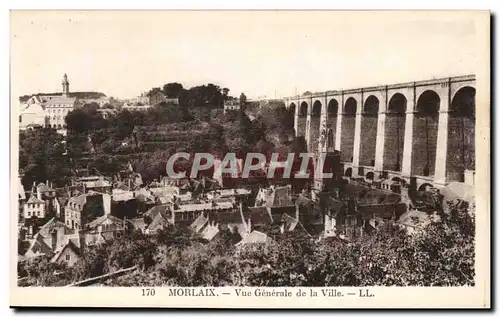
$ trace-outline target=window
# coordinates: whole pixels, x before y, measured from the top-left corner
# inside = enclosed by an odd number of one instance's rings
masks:
[[[29,210],[27,213],[28,217],[32,216],[31,215],[31,212]]]
[[[70,256],[71,255],[67,254],[65,256],[66,261],[69,261],[70,260]]]
[[[40,214],[40,211],[37,211],[37,215],[39,218]]]

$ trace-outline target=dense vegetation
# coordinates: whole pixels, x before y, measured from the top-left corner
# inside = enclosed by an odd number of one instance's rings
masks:
[[[445,286],[474,285],[474,235],[475,231],[474,212],[463,204],[453,204],[448,214],[441,213],[440,218],[427,225],[423,231],[410,235],[398,226],[387,224],[374,233],[347,244],[343,242],[326,240],[318,241],[297,233],[293,233],[275,236],[273,242],[267,246],[262,245],[248,246],[238,250],[234,245],[240,238],[224,229],[212,242],[207,242],[186,229],[173,228],[165,230],[154,236],[145,236],[139,233],[130,233],[122,239],[88,250],[71,271],[56,276],[52,275],[54,270],[64,271],[56,265],[41,261],[20,264],[19,273],[24,277],[23,284],[61,285],[136,265],[140,268],[131,274],[107,281],[106,284],[116,286],[226,286],[391,286]]]
[[[165,173],[165,166],[168,159],[172,154],[180,151],[193,152],[210,152],[221,157],[228,151],[235,152],[240,157],[250,151],[268,151],[278,147],[289,147],[294,135],[293,130],[293,118],[282,104],[277,107],[259,109],[249,102],[252,121],[244,110],[224,114],[219,102],[226,98],[233,98],[226,94],[230,91],[210,84],[196,87],[186,90],[175,83],[164,85],[164,92],[170,97],[186,93],[193,101],[184,101],[179,105],[161,103],[145,111],[120,111],[106,118],[101,115],[96,104],[88,104],[71,112],[66,116],[67,132],[66,139],[57,134],[55,130],[47,128],[20,132],[20,167],[23,176],[22,183],[28,188],[34,181],[41,182],[49,179],[57,186],[65,185],[75,171],[81,169],[101,172],[111,176],[123,169],[129,161],[136,171],[142,174],[144,181],[159,180]],[[240,100],[245,103],[246,99],[243,93]]]

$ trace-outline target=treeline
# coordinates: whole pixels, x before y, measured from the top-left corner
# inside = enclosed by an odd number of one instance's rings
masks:
[[[73,97],[79,99],[98,99],[102,97],[106,97],[105,93],[99,92],[95,92],[89,91],[91,92],[71,92],[69,93],[69,97]],[[24,102],[28,101],[31,96],[36,95],[42,96],[57,95],[61,95],[61,92],[56,92],[52,93],[40,93],[28,95],[23,95],[19,97],[19,102]]]
[[[186,107],[206,107],[219,108],[223,106],[223,101],[227,99],[233,99],[234,97],[229,96],[229,89],[220,87],[211,83],[205,85],[195,86],[188,89],[184,88],[181,83],[174,82],[163,85],[163,87],[157,87],[153,88],[148,92],[148,96],[157,92],[161,92],[169,98],[179,98],[179,104]]]
[[[207,242],[187,229],[169,228],[152,237],[136,233],[85,252],[74,268],[59,277],[52,275],[57,266],[37,261],[20,264],[20,273],[25,276],[24,284],[35,283],[42,285],[61,285],[136,265],[141,269],[131,274],[104,282],[111,286],[351,286],[454,286],[474,285],[474,236],[475,232],[474,211],[464,204],[452,204],[449,214],[441,213],[440,218],[427,225],[421,233],[409,235],[399,226],[386,224],[373,233],[348,243],[332,240],[317,241],[299,233],[291,233],[273,236],[273,241],[268,245],[251,245],[239,249],[233,245],[241,239],[224,228],[212,242]]]

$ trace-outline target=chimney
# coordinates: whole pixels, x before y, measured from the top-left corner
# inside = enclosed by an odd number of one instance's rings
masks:
[[[56,247],[60,247],[66,244],[69,240],[70,239],[65,240],[65,231],[64,227],[60,227],[58,228],[57,229],[57,243]]]
[[[76,230],[75,228],[75,233],[78,238],[79,241],[79,245],[80,251],[83,251],[86,246],[85,237],[85,233],[79,231],[78,227]]]
[[[40,201],[42,198],[41,191],[39,187],[37,187],[36,189],[37,195],[37,197]]]
[[[51,246],[53,252],[54,250],[54,253],[57,249],[58,238],[58,234],[56,229],[54,229],[51,233]]]
[[[252,229],[251,218],[249,217],[248,219],[246,233],[247,231],[247,234],[251,233]]]
[[[56,210],[56,216],[59,217],[60,217],[61,209],[61,207],[58,199],[57,201],[57,198],[54,198],[54,203]]]
[[[102,197],[103,201],[104,215],[107,215],[111,213],[111,196],[108,194],[103,194]]]

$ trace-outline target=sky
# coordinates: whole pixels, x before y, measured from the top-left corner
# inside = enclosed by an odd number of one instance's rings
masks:
[[[230,95],[239,96],[242,91],[250,98],[291,96],[308,91],[316,92],[381,85],[476,73],[478,64],[484,57],[484,46],[478,44],[484,37],[484,31],[477,22],[486,15],[480,12],[418,12],[252,11],[84,11],[12,11],[10,19],[11,46],[10,63],[12,96],[45,92],[60,92],[63,73],[69,74],[70,91],[99,91],[118,98],[129,98],[169,82],[180,82],[186,87],[210,83],[230,88]]]

